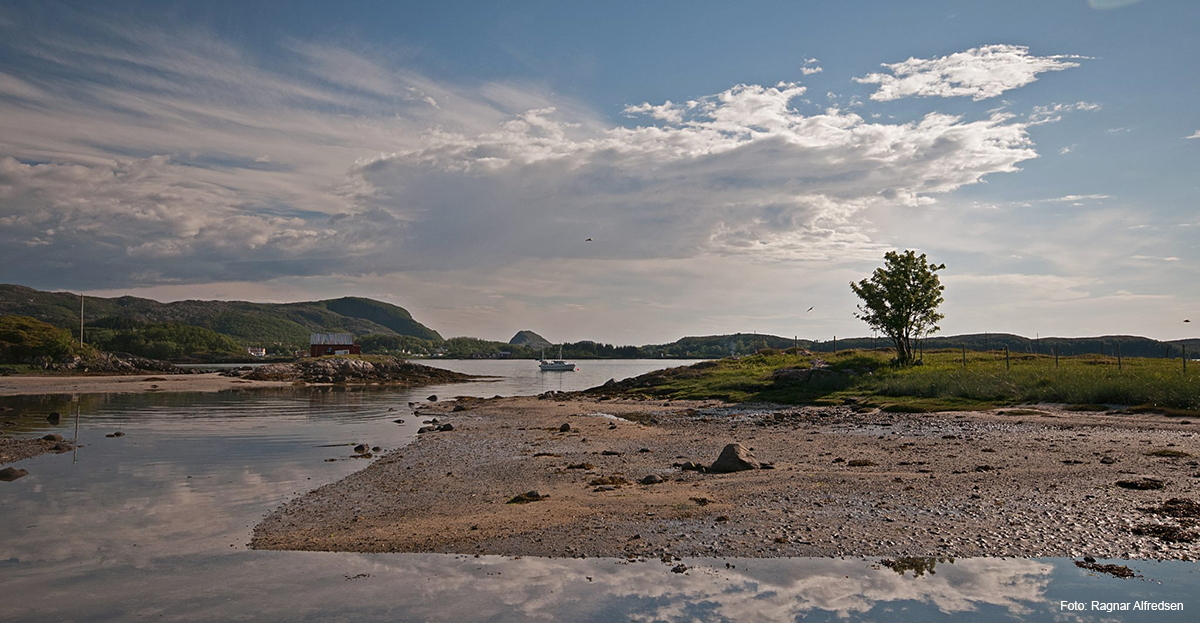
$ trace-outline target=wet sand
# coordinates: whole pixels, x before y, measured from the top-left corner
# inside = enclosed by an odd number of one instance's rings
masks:
[[[221,376],[217,373],[168,375],[162,373],[119,376],[53,375],[22,375],[0,376],[0,396],[51,394],[137,393],[148,392],[207,392],[254,388],[275,388],[290,387],[292,383],[279,381],[255,381]]]
[[[1192,522],[1138,510],[1175,498],[1200,498],[1200,442],[1187,421],[1154,415],[1102,415],[1044,407],[1039,414],[1000,411],[928,414],[855,413],[850,407],[806,408],[613,400],[510,398],[467,401],[458,413],[451,403],[418,406],[418,417],[452,423],[453,431],[429,432],[359,472],[286,503],[256,527],[251,546],[263,549],[375,552],[431,552],[508,555],[654,557],[671,556],[1081,556],[1191,560],[1200,554],[1200,545],[1135,534],[1134,527],[1157,524],[1186,528]],[[731,442],[739,442],[774,468],[717,475],[683,470],[674,466],[690,460],[707,465]],[[1126,490],[1117,481],[1161,480],[1161,490]],[[528,490],[549,497],[522,505],[505,503]],[[666,480],[660,484],[637,484],[652,473]],[[603,478],[631,484],[596,485]],[[1155,450],[1192,456],[1154,456]]]

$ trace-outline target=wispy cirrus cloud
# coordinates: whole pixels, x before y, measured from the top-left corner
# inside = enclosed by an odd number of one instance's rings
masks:
[[[1031,55],[1027,46],[999,44],[977,47],[945,56],[927,59],[911,58],[905,61],[882,65],[889,71],[873,73],[853,80],[860,83],[880,85],[870,97],[874,101],[888,101],[909,97],[970,97],[976,101],[990,98],[1036,81],[1039,74],[1050,71],[1059,71],[1080,66],[1077,61],[1088,57],[1072,55],[1039,56]]]
[[[1200,139],[1200,130],[1197,130],[1197,131],[1190,135],[1183,137],[1186,139]]]

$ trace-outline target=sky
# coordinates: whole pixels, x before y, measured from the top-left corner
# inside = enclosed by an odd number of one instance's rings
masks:
[[[1195,338],[1200,321],[1200,73],[1200,4],[1190,0],[920,1],[821,2],[55,3],[0,4],[0,282],[103,296],[136,295],[165,301],[209,298],[279,302],[363,295],[401,305],[443,335],[505,340],[527,328],[555,341],[593,340],[619,344],[663,343],[688,335],[755,332],[815,339],[869,335],[848,284],[869,276],[887,251],[914,249],[945,265],[942,334],[1007,332],[1030,336],[1143,335],[1160,339]]]

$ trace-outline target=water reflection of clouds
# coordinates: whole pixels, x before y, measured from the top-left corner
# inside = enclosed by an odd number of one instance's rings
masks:
[[[137,604],[138,614],[208,620],[234,619],[252,612],[263,619],[343,616],[355,620],[696,620],[791,620],[813,615],[858,618],[878,608],[902,608],[908,617],[969,612],[983,605],[997,606],[1018,617],[1029,613],[1044,597],[1052,565],[1025,560],[964,559],[922,578],[904,577],[861,561],[810,559],[735,561],[739,569],[725,569],[722,562],[704,561],[685,575],[674,574],[658,561],[625,565],[607,558],[590,560],[473,558],[444,555],[376,555],[264,552],[241,552],[225,556],[166,557],[139,574],[138,593],[156,596],[152,603]],[[60,578],[85,595],[97,589],[82,577]],[[17,585],[29,582],[32,577],[18,577]]]

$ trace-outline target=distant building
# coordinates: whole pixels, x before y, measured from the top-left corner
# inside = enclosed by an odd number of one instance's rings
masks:
[[[266,357],[266,349],[263,347],[248,347],[247,350],[248,354],[255,357]]]
[[[361,347],[354,343],[353,335],[349,333],[338,333],[324,334],[312,333],[310,340],[310,357],[317,357],[331,355],[340,355],[361,354]]]

